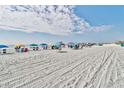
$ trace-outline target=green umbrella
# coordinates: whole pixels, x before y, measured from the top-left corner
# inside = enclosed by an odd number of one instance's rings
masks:
[[[39,45],[43,46],[47,46],[49,45],[45,43],[43,43]]]
[[[122,42],[121,46],[124,47],[124,44]]]
[[[30,46],[38,46],[38,44],[30,44]]]

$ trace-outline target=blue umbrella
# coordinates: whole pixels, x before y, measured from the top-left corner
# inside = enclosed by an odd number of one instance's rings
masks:
[[[0,48],[8,48],[8,46],[4,45],[0,45]]]

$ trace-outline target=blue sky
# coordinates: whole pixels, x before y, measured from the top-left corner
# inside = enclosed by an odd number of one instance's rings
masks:
[[[85,32],[82,34],[77,34],[73,33],[66,36],[66,35],[63,36],[59,35],[55,35],[47,33],[39,32],[35,32],[29,33],[18,31],[6,29],[0,29],[0,43],[3,44],[26,43],[32,43],[49,42],[53,42],[62,41],[67,42],[71,41],[76,42],[111,42],[119,40],[124,40],[124,6],[89,6],[84,5],[80,6],[76,6],[74,10],[74,13],[79,17],[87,22],[92,26],[109,25],[113,26],[112,27],[111,29],[105,31],[97,32]]]
[[[92,25],[101,25],[105,24],[107,25],[111,25],[113,26],[111,30],[97,33],[85,33],[88,34],[91,41],[93,40],[96,41],[103,41],[107,42],[107,41],[109,42],[115,40],[124,40],[124,6],[77,6],[76,10],[75,8],[75,13],[79,16],[86,20],[87,21]]]
[[[121,24],[123,24],[124,22],[123,23],[124,10],[124,6],[120,6],[116,5],[118,6],[114,6],[110,5],[112,6],[77,6],[77,8],[75,10],[76,14],[81,17],[88,21],[93,25],[108,24],[116,25]]]

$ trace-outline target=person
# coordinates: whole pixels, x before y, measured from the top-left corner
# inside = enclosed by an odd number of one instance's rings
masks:
[[[54,49],[54,45],[53,46],[52,44],[51,49]]]
[[[59,45],[58,46],[58,52],[62,53],[61,52],[62,48],[61,44]]]
[[[28,52],[28,48],[25,48],[24,52]]]
[[[20,48],[21,47],[16,46],[15,48],[16,52],[19,52]]]
[[[24,48],[21,48],[21,52],[24,52]]]
[[[74,48],[77,49],[79,49],[79,44],[76,44]]]
[[[36,47],[36,50],[39,50],[39,47]]]
[[[62,50],[61,44],[59,47],[59,50]]]

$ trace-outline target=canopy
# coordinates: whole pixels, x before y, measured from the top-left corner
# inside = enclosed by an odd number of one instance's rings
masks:
[[[49,45],[45,43],[43,43],[39,45],[43,46],[47,46]]]
[[[25,47],[25,45],[21,44],[17,44],[16,47]]]
[[[8,48],[8,46],[4,45],[0,45],[0,48]]]
[[[38,44],[30,44],[30,46],[38,46]]]

